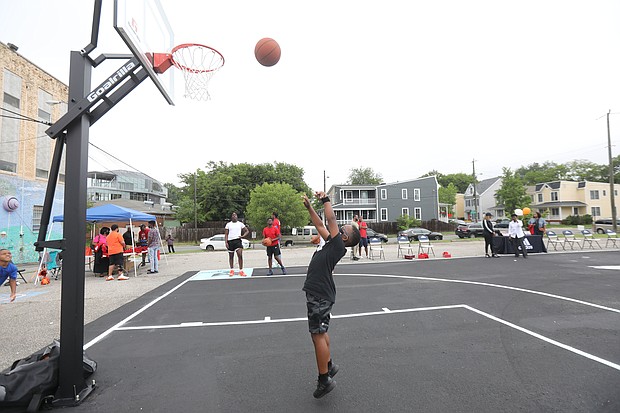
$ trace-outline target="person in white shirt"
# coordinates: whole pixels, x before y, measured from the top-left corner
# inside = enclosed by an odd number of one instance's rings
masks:
[[[517,215],[513,213],[511,216],[512,219],[508,227],[508,232],[510,240],[513,244],[513,247],[515,251],[515,257],[519,257],[519,246],[523,255],[523,258],[527,259],[527,251],[523,241],[525,237],[525,234],[522,228],[522,222],[517,219]]]
[[[225,244],[229,254],[230,276],[234,276],[234,255],[237,254],[239,265],[239,276],[246,276],[243,270],[243,250],[242,239],[250,232],[243,222],[238,221],[237,214],[233,212],[231,216],[231,221],[226,224],[225,229]]]

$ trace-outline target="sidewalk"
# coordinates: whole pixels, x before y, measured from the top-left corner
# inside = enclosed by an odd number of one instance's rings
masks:
[[[8,287],[0,287],[0,329],[3,333],[3,350],[0,354],[0,370],[7,368],[14,360],[25,357],[42,348],[60,335],[60,288],[62,280],[52,280],[50,285],[34,285],[31,281],[39,266],[35,264],[17,266],[26,269],[24,275],[29,284],[20,283],[17,290],[19,296],[14,303],[7,303],[9,291]],[[190,271],[218,269],[228,269],[228,255],[225,251],[209,252],[163,254],[158,274],[146,274],[147,267],[138,268],[138,277],[134,277],[133,270],[129,272],[130,279],[126,281],[108,281],[95,275],[86,268],[85,289],[85,324],[90,322],[139,297],[151,290]],[[436,259],[442,260],[443,251],[450,253],[453,259],[467,257],[484,257],[484,241],[480,239],[433,242]],[[315,247],[283,247],[282,258],[284,265],[288,268],[308,265]],[[267,259],[264,247],[259,246],[244,251],[244,268],[267,268]],[[403,261],[397,257],[397,244],[392,240],[384,245],[385,261]],[[355,265],[374,262],[364,257],[358,261],[352,261],[348,253],[338,265]],[[238,268],[236,257],[234,266]],[[293,274],[300,271],[288,271]],[[414,251],[417,257],[417,246]]]

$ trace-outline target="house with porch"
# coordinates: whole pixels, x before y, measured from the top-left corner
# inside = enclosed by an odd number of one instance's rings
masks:
[[[469,185],[464,194],[464,219],[476,222],[481,220],[483,215],[487,212],[491,213],[496,217],[500,218],[504,216],[504,212],[502,207],[497,205],[496,198],[496,192],[501,188],[502,182],[502,177],[495,177],[480,181],[474,185],[473,183]]]
[[[406,181],[376,185],[334,185],[328,190],[328,195],[332,201],[332,205],[339,224],[350,223],[356,214],[362,217],[367,223],[380,222],[393,222],[403,214],[423,221],[440,219],[440,209],[446,211],[445,217],[447,221],[447,205],[439,204],[438,199],[438,185],[435,175]]]
[[[549,222],[560,222],[568,216],[591,214],[593,220],[611,217],[610,183],[583,181],[578,182],[572,181],[554,181],[552,182],[540,183],[526,190],[532,201],[530,208],[534,211],[541,211]],[[620,184],[614,184],[614,196],[617,198]]]

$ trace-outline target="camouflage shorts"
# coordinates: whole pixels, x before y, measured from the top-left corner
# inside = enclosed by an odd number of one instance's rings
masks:
[[[316,297],[310,293],[306,292],[309,332],[312,334],[325,333],[329,330],[330,315],[333,303],[327,300]]]

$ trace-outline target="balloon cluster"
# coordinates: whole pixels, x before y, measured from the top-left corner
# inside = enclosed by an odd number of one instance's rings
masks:
[[[515,209],[514,213],[519,216],[528,215],[531,213],[531,209],[528,207],[526,207],[522,209]]]

